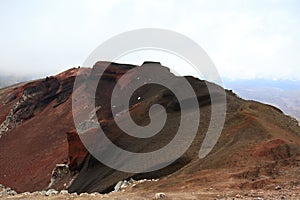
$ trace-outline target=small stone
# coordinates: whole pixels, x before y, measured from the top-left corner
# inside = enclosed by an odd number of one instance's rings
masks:
[[[101,194],[97,192],[92,193],[89,195],[93,196],[97,196]]]
[[[46,193],[45,195],[48,196],[59,194],[57,193],[59,192],[53,189],[49,189]]]
[[[38,195],[43,195],[39,192],[41,191],[36,191],[31,193],[29,192],[27,193],[26,191],[27,194],[26,195],[33,195],[37,196]],[[30,194],[28,194],[28,193],[29,193]]]
[[[136,181],[132,178],[129,179],[131,180],[127,181],[131,184],[135,182]]]
[[[14,190],[10,190],[8,193],[8,194],[13,196],[17,195],[17,192]]]
[[[124,181],[123,182],[120,187],[120,189],[123,189],[129,186],[130,185],[126,180]]]
[[[90,194],[86,193],[82,193],[78,196],[88,196]]]
[[[119,181],[115,186],[114,188],[114,192],[117,192],[121,190],[121,187],[123,183],[123,181]]]
[[[156,193],[155,195],[155,199],[161,199],[166,198],[166,197],[165,193]]]
[[[282,189],[281,186],[277,186],[276,185],[275,190],[281,190]]]
[[[69,194],[68,190],[62,190],[61,189],[60,194],[65,195]]]
[[[7,196],[10,194],[5,190],[1,192],[0,195],[0,196],[4,196],[2,197]]]

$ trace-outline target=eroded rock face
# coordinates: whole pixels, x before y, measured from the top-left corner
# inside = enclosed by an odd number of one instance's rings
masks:
[[[78,172],[69,168],[69,165],[65,164],[56,164],[56,165],[52,172],[51,177],[51,179],[48,188],[54,188],[57,190],[62,190],[66,189],[70,186],[72,182],[76,177]]]
[[[36,82],[26,84],[22,89],[22,94],[18,101],[14,104],[6,118],[0,126],[0,137],[4,133],[14,128],[25,120],[27,120],[34,116],[34,111],[42,109],[46,106],[57,97],[56,95],[58,88],[59,90],[60,83],[58,79],[54,77],[51,77],[44,80]],[[6,101],[7,103],[16,98],[18,94],[14,94],[8,97]]]
[[[75,80],[75,74],[72,75],[74,76],[58,78],[60,77],[47,77],[43,80],[41,80],[34,82],[28,83],[23,86],[19,89],[17,89],[21,92],[15,92],[8,95],[6,101],[5,99],[5,104],[9,104],[12,100],[18,99],[12,106],[4,121],[0,125],[0,136],[19,125],[24,121],[29,119],[33,117],[35,113],[41,111],[54,101],[53,107],[57,107],[68,100],[72,93],[74,80]]]
[[[3,135],[0,139],[1,146],[0,161],[1,170],[0,171],[0,181],[6,185],[13,186],[18,191],[28,191],[41,190],[46,188],[50,181],[52,171],[58,163],[68,163],[68,145],[66,133],[74,128],[71,109],[71,101],[70,97],[73,90],[73,83],[77,74],[78,69],[73,68],[54,77],[49,77],[28,83],[23,83],[13,87],[0,90],[0,135]],[[83,77],[91,71],[87,68],[86,73],[82,74]]]
[[[70,162],[69,167],[71,171],[79,171],[81,168],[84,161],[87,157],[88,156],[88,152],[82,143],[76,131],[71,131],[67,133],[68,145],[69,149],[68,150],[69,164]]]

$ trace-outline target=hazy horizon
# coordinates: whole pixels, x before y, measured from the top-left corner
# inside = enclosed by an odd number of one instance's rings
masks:
[[[93,50],[104,41],[120,33],[134,29],[143,28],[160,28],[172,30],[185,35],[199,44],[210,56],[223,78],[234,79],[300,80],[300,58],[298,54],[300,43],[300,2],[295,0],[282,1],[276,0],[254,1],[240,1],[234,0],[222,1],[192,1],[186,2],[169,0],[164,2],[156,0],[152,1],[97,1],[93,0],[85,1],[80,0],[76,1],[67,0],[57,1],[31,1],[2,0],[0,4],[0,23],[1,27],[0,42],[3,47],[0,51],[0,74],[11,74],[36,78],[56,74],[70,68],[80,66]],[[164,65],[171,67],[175,66],[183,74],[195,75],[179,62],[158,54],[132,55],[119,61],[141,65],[141,60],[151,60],[160,61]]]
[[[47,71],[39,73],[30,73],[26,74],[17,72],[4,72],[0,70],[0,78],[3,77],[14,77],[24,79],[25,81],[29,80],[33,80],[41,78],[44,78],[48,76],[54,76],[60,73],[75,67],[78,67],[79,65],[75,66],[73,66],[61,68],[59,71],[51,73],[47,73]],[[277,82],[284,82],[288,83],[291,82],[300,83],[300,79],[279,78],[257,77],[246,78],[242,78],[236,77],[238,78],[225,77],[221,75],[221,79],[223,82],[224,83],[236,82],[245,81],[258,81]],[[133,63],[125,62],[121,62],[119,63],[126,64],[131,64]],[[155,60],[155,62],[160,62],[156,60]],[[163,65],[167,67],[169,66]],[[194,74],[190,75],[193,76]]]

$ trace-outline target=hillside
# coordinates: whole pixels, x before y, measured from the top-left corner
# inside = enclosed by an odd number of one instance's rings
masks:
[[[190,77],[185,77],[194,90],[199,104],[200,114],[200,121],[198,130],[192,144],[184,154],[172,164],[157,171],[139,174],[120,172],[101,163],[88,152],[80,140],[73,119],[73,113],[87,112],[84,99],[90,99],[91,85],[98,81],[100,74],[103,73],[96,91],[95,102],[96,107],[102,108],[96,111],[97,118],[107,137],[121,148],[137,153],[151,152],[161,148],[169,143],[175,136],[180,120],[180,114],[185,113],[184,118],[192,122],[192,117],[198,109],[194,107],[186,107],[184,112],[180,108],[178,100],[167,88],[154,84],[148,84],[135,91],[129,102],[130,107],[128,111],[137,124],[145,126],[150,122],[148,112],[151,105],[160,104],[167,110],[167,120],[163,129],[155,136],[145,139],[136,139],[126,134],[116,125],[111,108],[110,98],[113,88],[117,87],[125,93],[130,90],[126,87],[139,78],[139,72],[144,66],[125,65],[113,63],[107,70],[103,70],[104,62],[97,62],[93,68],[74,68],[55,76],[10,87],[0,90],[0,184],[13,188],[18,192],[44,190],[50,187],[58,190],[67,189],[71,192],[99,192],[103,193],[112,191],[119,181],[133,179],[137,180],[159,178],[158,182],[149,182],[139,185],[131,190],[140,192],[163,191],[167,192],[178,191],[190,192],[210,188],[218,190],[233,189],[244,190],[273,188],[278,185],[300,185],[300,128],[295,120],[285,115],[275,107],[252,101],[243,100],[230,91],[226,91],[227,107],[225,126],[217,143],[206,158],[199,159],[199,151],[211,119],[211,93],[216,97],[221,97],[223,89],[217,85]],[[149,69],[148,73],[153,73],[170,81],[180,89],[180,82],[184,77],[177,77],[170,73],[168,68],[162,66],[158,63],[152,63],[154,67]],[[80,109],[72,110],[72,97],[75,93],[81,95],[76,104],[82,104]],[[97,132],[94,128],[89,128],[86,133],[91,143],[96,142],[91,140]],[[77,79],[80,87],[73,88],[76,75],[80,71]],[[131,74],[121,81],[121,77],[131,69]],[[120,107],[116,107],[118,114],[125,111]],[[153,116],[159,116],[160,112],[154,110]],[[209,94],[208,86],[213,89]],[[187,129],[186,134],[191,130]]]
[[[278,80],[265,80],[255,79],[253,80],[225,80],[225,84],[226,88],[229,88],[236,92],[238,95],[245,99],[249,99],[254,100],[272,105],[277,107],[281,109],[284,113],[293,117],[300,121],[300,81]]]

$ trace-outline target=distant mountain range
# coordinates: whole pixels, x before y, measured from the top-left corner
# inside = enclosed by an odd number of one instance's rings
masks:
[[[18,83],[30,80],[32,80],[32,78],[28,76],[24,76],[10,75],[0,75],[0,88],[6,87]]]
[[[225,88],[231,89],[241,97],[245,99],[254,100],[268,104],[274,105],[279,108],[285,113],[295,118],[300,122],[300,81],[280,80],[265,80],[261,79],[249,80],[231,80],[225,79],[224,82]]]

